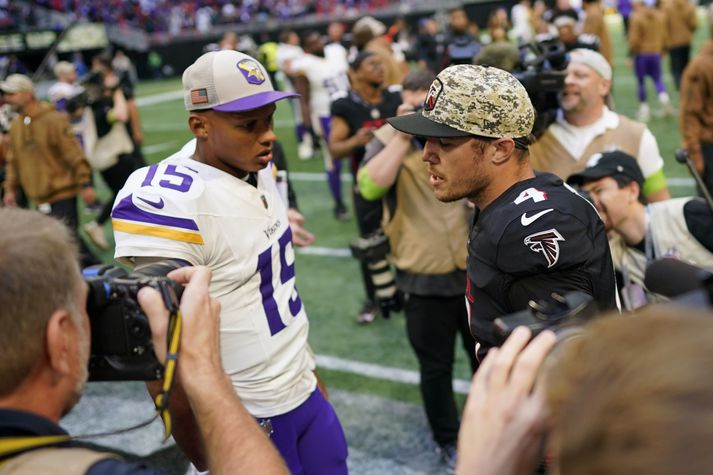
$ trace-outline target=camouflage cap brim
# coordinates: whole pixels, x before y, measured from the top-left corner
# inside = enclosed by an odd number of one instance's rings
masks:
[[[433,121],[427,118],[423,117],[422,113],[419,112],[405,115],[387,119],[388,123],[401,132],[417,136],[430,137],[459,137],[470,136],[471,134],[454,128],[450,126]]]

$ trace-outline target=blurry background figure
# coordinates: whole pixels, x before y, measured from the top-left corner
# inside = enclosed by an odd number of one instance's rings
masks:
[[[347,76],[348,67],[345,56],[332,54],[332,58],[325,57],[326,49],[320,34],[315,31],[307,32],[302,45],[305,54],[292,62],[291,67],[295,89],[300,95],[299,99],[304,123],[309,123],[320,141],[328,185],[334,204],[334,217],[340,220],[348,219],[348,213],[342,197],[341,174],[341,160],[333,160],[328,148],[327,143],[330,133],[330,125],[331,121],[330,108],[333,97],[340,93],[344,94],[349,88],[349,80]]]
[[[258,48],[258,53],[256,57],[262,64],[265,68],[269,76],[271,82],[275,90],[280,90],[281,86],[278,84],[276,75],[279,70],[279,67],[277,61],[277,57],[278,43],[271,40],[267,34],[263,34],[261,43]]]
[[[449,11],[449,33],[446,40],[446,48],[447,62],[444,66],[456,64],[471,64],[474,57],[480,50],[481,46],[477,34],[477,25],[471,23],[464,9],[459,7]]]
[[[112,60],[112,68],[120,78],[126,78],[134,88],[138,83],[138,78],[135,66],[127,55],[120,49],[117,50]]]
[[[282,80],[282,89],[285,91],[295,91],[292,67],[292,62],[305,54],[300,45],[300,38],[295,32],[291,30],[281,32],[276,55],[276,61],[280,72],[276,76]],[[298,100],[290,100],[289,103],[292,108],[295,125],[295,131],[298,144],[298,157],[303,160],[311,159],[314,154],[314,144],[313,133],[309,122],[305,123],[303,118],[303,114],[300,104]]]
[[[384,72],[384,83],[387,87],[392,86],[400,87],[403,77],[408,70],[408,66],[404,61],[400,61],[395,58],[390,44],[387,38],[383,36],[386,32],[386,27],[381,21],[369,16],[361,17],[353,26],[352,31],[352,50],[349,55],[349,59],[353,60],[359,52],[366,51],[372,52],[380,58]]]
[[[78,79],[82,79],[88,74],[89,70],[80,51],[72,54],[72,64],[74,65],[75,69]]]
[[[577,34],[577,23],[570,15],[562,15],[555,18],[553,23],[556,28],[558,36],[564,46],[566,51],[572,51],[581,48],[591,49],[595,51],[599,51],[599,41],[597,37],[592,35],[581,35]]]
[[[669,42],[665,21],[663,13],[655,7],[654,0],[634,0],[634,6],[628,36],[628,44],[631,52],[634,56],[634,65],[635,73],[638,84],[638,96],[640,104],[636,116],[639,121],[646,122],[650,119],[651,114],[647,99],[645,79],[649,76],[654,82],[661,108],[660,115],[666,117],[673,115],[673,109],[662,77],[662,55],[666,52]]]
[[[48,98],[54,104],[56,109],[60,111],[65,111],[67,99],[75,96],[81,92],[81,88],[77,83],[77,73],[74,65],[66,61],[60,61],[55,66],[53,70],[55,76],[57,80],[48,90]]]
[[[510,24],[506,9],[502,7],[498,7],[494,12],[492,12],[488,20],[487,27],[489,38],[489,42],[494,42],[507,40],[507,34],[510,29]],[[484,38],[482,42],[486,42]]]
[[[621,16],[623,21],[624,29],[624,35],[628,36],[630,16],[632,11],[632,0],[617,0],[617,9]]]
[[[437,21],[432,18],[424,18],[419,21],[419,30],[415,46],[415,55],[419,69],[427,69],[435,73],[441,70],[443,56],[445,49],[444,43],[445,39],[441,32]]]
[[[604,10],[599,0],[583,0],[584,14],[584,19],[582,27],[582,34],[591,35],[595,36],[598,40],[599,47],[598,50],[610,64],[613,64],[613,55],[611,41],[605,19],[604,14]]]
[[[221,39],[218,44],[218,48],[222,50],[237,50],[238,44],[238,37],[236,33],[232,32],[226,32]]]
[[[512,28],[511,35],[518,44],[529,43],[533,38],[533,29],[531,20],[532,12],[530,0],[522,0],[513,6],[511,10]]]
[[[163,74],[162,73],[163,60],[160,54],[155,50],[150,50],[148,54],[147,60],[147,64],[150,71],[152,79],[161,79]]]
[[[710,36],[685,70],[682,78],[680,98],[680,127],[684,144],[696,169],[701,176],[709,192],[713,194],[713,5],[709,5],[707,19]]]
[[[664,14],[666,30],[668,38],[668,49],[671,73],[673,77],[676,90],[680,89],[681,77],[685,68],[689,61],[690,57],[691,44],[693,39],[693,35],[698,25],[698,20],[695,6],[688,0],[664,0],[662,8]]]

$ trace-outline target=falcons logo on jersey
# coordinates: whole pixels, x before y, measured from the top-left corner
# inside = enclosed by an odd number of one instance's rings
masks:
[[[532,234],[524,238],[524,244],[529,247],[532,251],[544,254],[545,257],[548,263],[548,268],[552,267],[557,263],[560,253],[560,249],[558,241],[566,241],[557,230],[553,228],[553,229]]]

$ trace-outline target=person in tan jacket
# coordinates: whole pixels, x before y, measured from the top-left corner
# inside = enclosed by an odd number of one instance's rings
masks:
[[[690,51],[693,35],[697,27],[697,18],[695,6],[687,0],[666,0],[662,9],[664,13],[666,29],[667,35],[669,39],[669,52],[671,73],[673,77],[676,88],[680,89],[681,77],[690,57]]]
[[[599,51],[611,66],[613,57],[611,41],[604,17],[604,10],[599,0],[585,0],[583,4],[585,16],[582,28],[582,33],[596,36],[599,40]]]
[[[650,109],[647,102],[645,80],[647,76],[651,78],[655,85],[661,107],[661,115],[669,116],[674,113],[663,81],[661,63],[663,54],[667,51],[669,44],[663,12],[656,8],[653,0],[635,0],[628,36],[628,42],[630,50],[634,57],[635,72],[638,84],[638,94],[640,105],[636,118],[644,123],[650,119]]]
[[[713,193],[713,6],[709,6],[708,15],[708,21],[711,32],[711,38],[703,44],[698,53],[689,64],[684,71],[681,84],[680,101],[680,126],[684,144],[696,168],[703,178],[707,189]]]
[[[6,100],[19,115],[10,124],[10,146],[8,151],[4,199],[5,206],[17,207],[16,196],[17,187],[21,186],[32,205],[41,212],[63,220],[76,235],[78,225],[77,196],[81,195],[86,204],[93,204],[97,198],[91,181],[92,171],[68,121],[66,114],[57,111],[52,105],[41,102],[36,98],[32,80],[25,75],[13,74],[0,84]],[[90,265],[100,262],[78,238],[81,245],[82,265]]]

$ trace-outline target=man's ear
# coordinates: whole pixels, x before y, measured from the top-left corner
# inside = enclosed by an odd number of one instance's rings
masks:
[[[189,127],[191,131],[197,139],[207,139],[210,126],[209,120],[206,115],[197,113],[191,113],[188,120]]]
[[[504,164],[508,160],[513,157],[515,149],[515,144],[513,139],[505,137],[491,142],[495,151],[494,152],[491,158],[492,163],[495,165],[500,165]]]
[[[76,324],[72,321],[72,317],[67,309],[59,309],[52,314],[48,322],[46,329],[46,347],[48,364],[52,369],[57,378],[72,372],[72,353],[77,351],[76,347],[79,343],[77,332]]]

